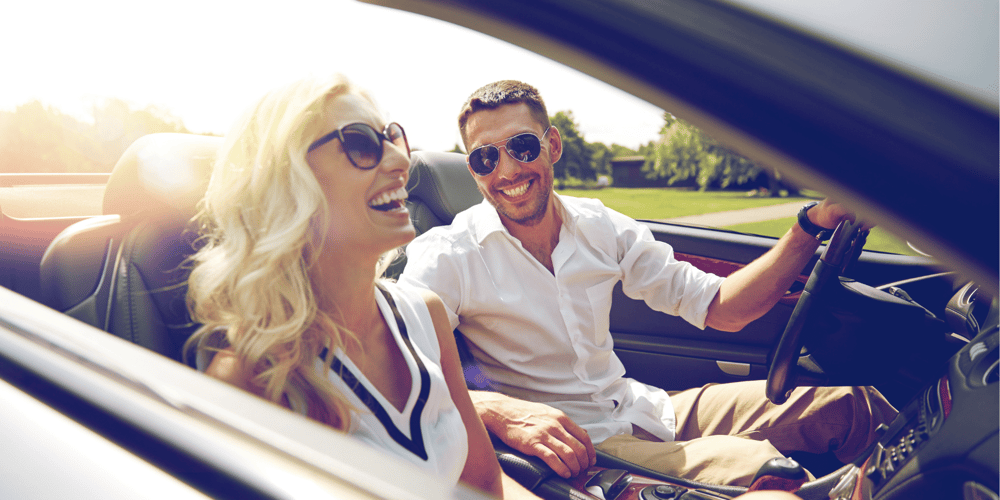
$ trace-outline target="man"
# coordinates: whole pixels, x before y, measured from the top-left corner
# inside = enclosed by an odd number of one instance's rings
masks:
[[[592,200],[561,196],[553,192],[553,167],[563,151],[559,129],[550,126],[546,108],[536,89],[518,81],[499,81],[475,91],[460,112],[459,125],[469,156],[469,169],[486,200],[457,216],[451,226],[433,229],[407,246],[408,263],[400,280],[432,289],[444,300],[452,325],[463,331],[478,362],[503,394],[476,392],[472,396],[486,427],[513,448],[540,457],[566,478],[594,464],[594,445],[609,453],[663,472],[712,483],[747,484],[759,467],[769,459],[791,451],[832,452],[844,462],[853,459],[870,443],[879,424],[894,417],[896,411],[872,388],[798,388],[783,407],[766,402],[763,381],[705,386],[671,395],[628,378],[614,351],[608,327],[612,288],[621,280],[625,293],[664,313],[679,315],[696,326],[736,332],[768,311],[782,296],[818,248],[819,240],[797,224],[764,256],[724,279],[675,260],[670,245],[655,241],[647,227]],[[825,201],[805,211],[807,229],[835,227],[848,214],[841,206]]]

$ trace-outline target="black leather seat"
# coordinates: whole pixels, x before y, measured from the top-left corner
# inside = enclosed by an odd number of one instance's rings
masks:
[[[483,198],[466,166],[465,156],[457,153],[417,151],[411,155],[410,177],[407,186],[408,196],[407,205],[417,236],[436,226],[450,224],[458,213],[482,201]],[[385,273],[388,278],[396,278],[401,274],[405,266],[405,254],[392,264]]]
[[[127,149],[115,167],[105,191],[102,215],[74,224],[59,234],[49,246],[40,264],[40,282],[42,303],[89,324],[176,360],[182,360],[182,345],[197,327],[190,319],[185,302],[187,270],[184,262],[192,252],[196,233],[189,225],[204,191],[221,138],[186,134],[153,134],[140,138]],[[456,153],[414,152],[412,159],[409,207],[418,235],[437,225],[450,223],[457,212],[479,202],[482,198],[465,166],[464,156]],[[405,263],[401,260],[387,273],[397,277]]]
[[[182,346],[195,328],[188,315],[185,300],[187,271],[183,266],[185,259],[193,252],[194,232],[187,229],[203,194],[221,138],[184,134],[151,134],[135,141],[116,164],[105,190],[102,215],[72,225],[59,234],[47,248],[40,265],[40,285],[42,302],[75,318],[179,361]]]
[[[409,193],[408,208],[418,236],[433,227],[450,224],[456,214],[482,201],[483,197],[467,168],[464,154],[419,151],[412,154],[410,177],[407,187]]]

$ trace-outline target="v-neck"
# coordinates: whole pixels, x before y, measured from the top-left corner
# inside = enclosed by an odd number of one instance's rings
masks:
[[[410,342],[405,324],[389,292],[380,286],[376,299],[379,309],[386,321],[411,375],[411,387],[405,404],[402,410],[396,409],[339,347],[335,349],[331,371],[331,376],[338,376],[376,417],[394,441],[425,460],[427,456],[424,447],[420,424],[420,419],[430,388],[430,377],[423,361]]]
[[[376,300],[379,310],[387,324],[391,335],[400,351],[410,375],[411,384],[407,397],[401,409],[397,408],[382,394],[371,380],[367,378],[358,366],[354,364],[347,354],[340,348],[335,349],[334,356],[340,360],[378,401],[385,408],[394,410],[394,417],[404,418],[410,413],[419,393],[419,370],[416,365],[415,355],[403,341],[397,324],[387,303],[380,293],[376,293]]]

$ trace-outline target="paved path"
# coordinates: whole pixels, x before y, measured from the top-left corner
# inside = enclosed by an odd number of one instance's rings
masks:
[[[700,215],[687,216],[658,220],[664,222],[675,222],[698,225],[721,227],[790,217],[794,217],[803,205],[802,201],[787,203],[763,207],[726,211]]]

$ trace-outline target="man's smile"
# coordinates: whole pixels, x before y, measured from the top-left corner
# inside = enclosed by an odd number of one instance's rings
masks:
[[[506,196],[512,198],[516,198],[521,196],[526,193],[529,188],[533,182],[531,179],[520,184],[514,185],[516,186],[501,189],[497,189]]]

